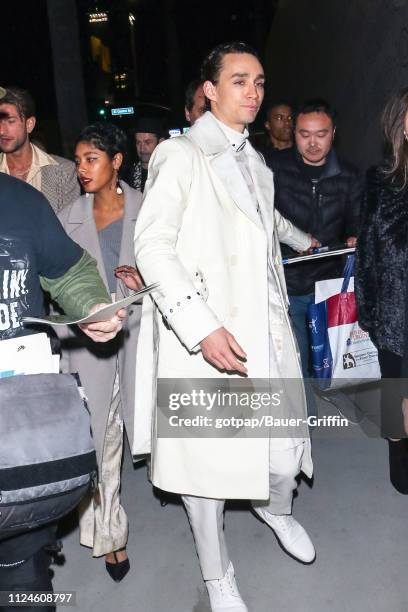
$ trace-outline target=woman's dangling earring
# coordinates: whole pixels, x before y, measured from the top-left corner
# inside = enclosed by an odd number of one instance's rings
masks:
[[[120,195],[123,193],[123,190],[120,185],[118,174],[117,170],[116,173],[116,192],[119,196]]]
[[[408,140],[408,135],[406,131],[404,129],[404,137],[407,142]]]

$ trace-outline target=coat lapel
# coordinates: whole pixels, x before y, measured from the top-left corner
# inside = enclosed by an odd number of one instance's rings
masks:
[[[89,252],[91,256],[96,259],[99,272],[104,282],[106,287],[108,287],[108,283],[107,279],[95,223],[93,215],[93,196],[91,193],[88,197],[82,196],[73,203],[67,220],[66,231],[71,238]]]
[[[66,229],[68,235],[85,249],[96,259],[99,271],[106,287],[108,287],[108,283],[96,228],[93,215],[93,196],[91,193],[88,197],[82,196],[73,203],[67,220]],[[118,265],[135,265],[135,261],[133,247],[133,242],[135,222],[141,206],[142,200],[142,193],[131,188],[121,180],[121,186],[124,192],[124,208],[123,225],[121,243],[121,247]],[[118,280],[116,287],[117,293],[120,289],[120,285]]]
[[[135,266],[134,241],[134,236],[135,224],[142,202],[142,196],[141,192],[130,188],[126,183],[121,182],[121,186],[124,192],[125,201],[125,205],[123,221],[123,227],[120,253],[118,265],[128,265]],[[123,293],[122,286],[118,279],[116,286],[116,295],[122,295]]]
[[[229,147],[228,150],[212,158],[210,161],[211,166],[222,182],[228,193],[240,210],[253,222],[259,227],[263,227],[259,214],[256,209],[255,205],[248,188],[237,163],[234,152]]]
[[[188,133],[187,137],[194,141],[200,148],[209,160],[211,167],[219,178],[231,198],[241,211],[253,222],[259,227],[263,228],[262,222],[256,209],[249,190],[240,170],[230,143],[222,130],[210,112],[208,112],[197,121]]]

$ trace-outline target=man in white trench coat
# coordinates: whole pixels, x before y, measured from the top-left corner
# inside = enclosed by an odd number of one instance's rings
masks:
[[[292,516],[292,499],[300,469],[311,477],[310,440],[303,438],[277,438],[161,437],[157,435],[156,379],[194,379],[247,376],[254,378],[301,378],[297,351],[287,313],[287,297],[279,241],[285,242],[300,252],[318,244],[312,237],[300,231],[273,209],[273,175],[247,139],[246,125],[254,121],[264,96],[264,73],[255,51],[243,43],[230,43],[216,48],[207,56],[202,68],[204,91],[211,108],[196,122],[187,135],[171,139],[158,146],[151,159],[143,206],[136,225],[135,250],[137,265],[146,283],[160,282],[152,302],[145,299],[138,350],[143,371],[137,373],[139,392],[135,405],[152,409],[145,417],[136,411],[134,425],[147,433],[149,420],[153,424],[151,474],[153,484],[164,490],[181,494],[190,520],[202,572],[208,591],[212,610],[218,612],[243,612],[248,610],[238,591],[223,532],[223,514],[225,499],[251,499],[256,513],[274,530],[284,549],[300,561],[310,563],[315,559],[315,550],[305,530]],[[133,447],[134,454],[148,451],[147,444]],[[300,413],[306,415],[304,394],[302,389]]]

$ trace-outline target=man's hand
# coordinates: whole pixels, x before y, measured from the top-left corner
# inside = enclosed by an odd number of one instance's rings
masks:
[[[312,236],[311,237],[311,244],[309,248],[309,250],[315,248],[322,246],[320,242],[317,239]]]
[[[309,249],[308,249],[305,251],[299,251],[299,252],[301,255],[312,254],[312,249],[322,246],[320,242],[315,238],[311,235],[309,233],[309,235],[311,242]]]
[[[201,350],[204,357],[207,361],[219,369],[229,371],[236,371],[246,375],[247,369],[243,363],[237,357],[245,359],[247,355],[236,341],[233,335],[228,332],[223,326],[213,332],[200,343]]]
[[[114,338],[122,328],[122,322],[126,315],[126,309],[119,309],[111,319],[105,321],[79,325],[82,331],[91,338],[94,342],[106,342]],[[102,308],[106,306],[106,304],[97,304],[92,307],[89,314],[93,314]]]
[[[353,237],[349,237],[346,241],[346,244],[348,248],[355,247],[357,243],[357,237],[351,236]]]
[[[121,280],[128,288],[134,291],[139,291],[144,285],[144,284],[136,268],[126,265],[115,268],[114,272],[115,276]]]

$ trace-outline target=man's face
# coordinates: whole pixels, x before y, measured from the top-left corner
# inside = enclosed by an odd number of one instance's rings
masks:
[[[137,132],[135,135],[136,148],[139,159],[143,165],[147,165],[153,152],[157,145],[158,145],[159,141],[156,135],[151,133],[147,133]]]
[[[252,123],[256,117],[264,96],[264,83],[265,79],[262,66],[255,56],[245,53],[229,53],[224,56],[218,80],[215,84],[210,81],[204,82],[204,93],[211,102],[211,110],[218,119],[233,129],[242,132],[248,123]]]
[[[297,119],[295,129],[295,139],[297,148],[305,163],[318,166],[324,164],[327,156],[332,146],[335,130],[331,119],[325,112],[311,112],[313,113],[300,114]]]
[[[0,151],[4,153],[13,153],[21,148],[28,139],[28,136],[32,131],[35,125],[35,118],[33,117],[26,118],[20,116],[16,108],[13,104],[0,104],[0,112],[7,115],[0,120]]]
[[[203,87],[204,86],[200,85],[196,90],[193,98],[194,102],[192,107],[189,111],[186,107],[185,112],[186,119],[192,126],[196,121],[199,118],[203,115],[206,109],[205,95],[204,94]]]
[[[292,139],[292,110],[290,106],[284,104],[273,107],[269,109],[266,123],[265,124],[266,129],[275,140],[282,143],[286,143],[291,147]]]

